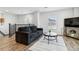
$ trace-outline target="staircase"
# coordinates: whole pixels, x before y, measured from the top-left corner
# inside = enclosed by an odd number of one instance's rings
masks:
[[[0,37],[3,37],[2,33],[1,35],[0,33]]]
[[[1,34],[4,36],[6,36],[6,34],[4,34],[1,30],[0,33]]]
[[[1,31],[0,32],[0,37],[3,37],[8,35],[6,34]]]
[[[4,25],[0,25],[0,37],[4,37],[9,35],[9,24],[2,24]]]

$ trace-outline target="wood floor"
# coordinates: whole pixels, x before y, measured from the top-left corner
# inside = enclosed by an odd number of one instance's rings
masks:
[[[29,52],[28,48],[32,45],[27,46],[16,42],[15,40],[15,36],[14,36],[10,38],[7,36],[8,37],[4,37],[0,38],[0,51],[27,51],[28,50]]]
[[[64,41],[66,45],[68,50],[71,51],[79,51],[79,40],[78,39],[74,39],[69,37],[64,36]]]
[[[22,44],[16,43],[15,38],[15,36],[14,36],[10,38],[8,38],[8,35],[7,37],[3,37],[1,38],[0,36],[0,51],[31,51],[27,49],[32,46],[35,42],[28,46]],[[68,50],[71,51],[78,51],[79,49],[79,40],[74,39],[69,37],[65,37],[64,35],[63,39],[64,37],[64,41],[66,45]]]

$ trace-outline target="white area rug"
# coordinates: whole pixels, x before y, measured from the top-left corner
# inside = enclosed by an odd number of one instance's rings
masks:
[[[45,41],[43,37],[41,37],[39,41],[37,41],[34,45],[29,48],[29,50],[36,51],[67,51],[67,49],[64,42],[63,37],[59,36],[58,35],[58,39],[57,37],[58,41],[57,43],[56,40],[50,41],[49,45],[48,42],[49,41],[45,39]]]

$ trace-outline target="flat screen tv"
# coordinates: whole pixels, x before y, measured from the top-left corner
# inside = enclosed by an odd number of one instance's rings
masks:
[[[73,18],[68,18],[64,19],[64,23],[65,27],[79,27],[79,17],[75,17]]]

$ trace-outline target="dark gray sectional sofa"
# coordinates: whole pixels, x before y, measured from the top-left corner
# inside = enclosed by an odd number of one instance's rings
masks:
[[[36,40],[38,40],[39,37],[42,36],[43,32],[43,28],[37,28],[37,26],[30,26],[26,27],[19,27],[17,32],[16,30],[16,35],[15,39],[16,37],[16,42],[21,43],[27,45],[31,43]]]

